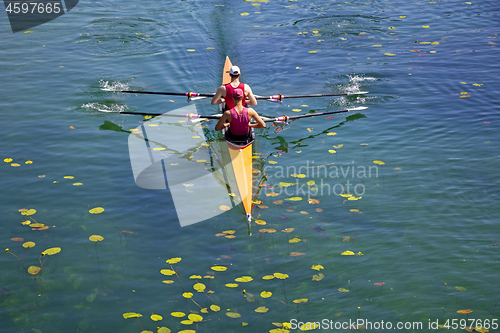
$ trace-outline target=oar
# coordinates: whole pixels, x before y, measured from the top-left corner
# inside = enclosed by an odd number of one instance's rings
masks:
[[[221,118],[222,114],[210,115],[184,114],[184,115],[163,113],[139,112],[124,111],[120,111],[98,110],[103,112],[124,114],[150,116],[155,116],[178,117],[187,118],[191,120],[202,119],[217,119]],[[358,111],[363,110],[369,107],[360,106],[355,108],[342,110],[332,111],[317,113],[312,113],[300,115],[292,116],[282,116],[274,118],[260,117],[266,122],[288,122],[288,120],[303,118],[319,116],[331,114],[342,113],[353,111]]]
[[[288,122],[288,120],[297,119],[302,118],[319,116],[331,114],[343,113],[353,111],[358,111],[363,110],[368,108],[369,107],[360,106],[362,107],[357,107],[355,108],[342,110],[317,113],[313,113],[301,115],[291,116],[284,116],[273,118],[260,117],[265,121],[263,122]]]
[[[269,96],[255,96],[257,100],[258,99],[264,99],[270,101],[281,103],[283,99],[288,98],[306,98],[323,97],[340,96],[357,95],[366,94],[369,92],[365,91],[361,91],[359,92],[340,93],[328,94],[316,94],[294,95],[284,95],[280,94]]]
[[[329,94],[317,94],[295,95],[286,95],[280,94],[268,96],[263,96],[255,95],[256,100],[266,100],[281,103],[283,99],[287,98],[291,98],[326,97],[338,96],[357,95],[369,93],[365,91],[360,92],[339,93]],[[118,90],[102,89],[108,91],[127,93],[146,94],[161,95],[184,96],[188,97],[188,100],[198,97],[213,97],[216,93],[208,93],[210,94],[203,93],[189,92],[185,93],[167,92],[138,91]]]
[[[120,90],[116,90],[104,89],[102,90],[108,91],[126,93],[145,94],[164,95],[181,96],[185,96],[189,98],[194,97],[212,97],[216,94],[214,93],[206,94],[191,92],[184,93],[168,92],[162,92],[142,91],[138,91]]]
[[[128,114],[133,115],[154,116],[179,117],[191,119],[218,119],[223,115],[221,114],[212,115],[208,115],[186,114],[181,115],[179,114],[157,113],[145,112],[141,112],[121,111],[100,110],[98,111],[111,113]]]

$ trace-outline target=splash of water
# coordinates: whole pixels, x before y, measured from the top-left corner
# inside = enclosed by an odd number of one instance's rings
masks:
[[[95,103],[89,103],[82,105],[82,108],[99,111],[102,112],[112,112],[117,113],[121,112],[128,111],[128,109],[125,105],[121,105],[117,104],[107,105],[99,103],[93,102]]]
[[[102,80],[100,80],[100,86],[102,90],[109,91],[114,91],[129,90],[129,83],[113,82]]]

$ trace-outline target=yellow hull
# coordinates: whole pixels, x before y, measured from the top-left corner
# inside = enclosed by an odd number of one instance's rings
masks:
[[[236,181],[237,191],[241,199],[248,221],[251,221],[253,190],[252,153],[252,143],[242,147],[235,145],[228,141],[227,142],[230,154],[232,168]],[[230,59],[226,57],[223,74],[222,84],[227,84],[231,82],[229,71],[232,66]],[[235,191],[236,189],[231,189]]]

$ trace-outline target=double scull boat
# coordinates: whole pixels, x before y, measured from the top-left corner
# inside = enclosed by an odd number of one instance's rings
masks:
[[[233,201],[237,203],[241,201],[249,226],[252,218],[253,201],[254,197],[253,178],[253,163],[252,145],[255,139],[253,128],[249,128],[252,132],[250,138],[245,141],[237,141],[231,140],[227,134],[227,127],[223,131],[223,138],[229,152],[220,157],[223,161],[219,164],[224,165],[225,177],[231,180],[227,182],[231,196],[239,196]],[[191,113],[186,115],[171,113],[165,113],[135,112],[100,110],[102,111],[129,114],[155,116],[178,117],[186,117],[188,123],[195,123],[199,121],[211,119],[219,119],[225,110],[225,102],[220,105],[220,113],[215,115],[200,115]],[[356,107],[349,109],[316,113],[305,114],[293,116],[282,116],[273,118],[261,117],[265,122],[270,122],[286,124],[291,120],[302,118],[362,110],[368,107]],[[365,94],[366,92],[362,91],[353,93],[322,94],[300,95],[285,95],[279,94],[268,96],[255,96],[258,99],[281,103],[284,98],[296,98],[351,95]],[[173,95],[184,95],[188,97],[188,101],[196,100],[214,96],[214,94],[203,94],[191,92],[185,93],[176,93],[122,90],[122,91],[111,90],[115,92],[146,94]],[[226,56],[222,77],[222,84],[227,84],[231,82],[229,71],[232,66],[230,59]]]

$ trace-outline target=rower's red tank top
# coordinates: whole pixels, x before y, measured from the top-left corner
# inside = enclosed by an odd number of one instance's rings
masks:
[[[240,115],[234,108],[230,109],[231,117],[230,128],[230,132],[234,135],[241,136],[246,135],[249,131],[249,118],[248,109],[249,108],[243,107],[242,113]]]
[[[230,83],[225,85],[226,91],[225,101],[226,103],[226,110],[229,110],[235,107],[235,105],[233,97],[233,91],[236,89],[241,89],[244,93],[243,105],[244,105],[246,98],[246,96],[243,83],[241,83],[235,88],[232,87]]]

